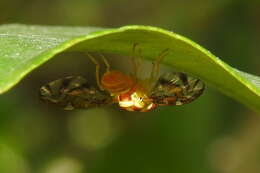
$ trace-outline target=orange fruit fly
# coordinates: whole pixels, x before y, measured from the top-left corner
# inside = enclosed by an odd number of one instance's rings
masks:
[[[87,53],[87,55],[96,66],[96,79],[98,88],[89,85],[84,77],[76,76],[66,77],[49,83],[40,88],[40,95],[41,99],[49,103],[59,105],[68,110],[79,108],[88,108],[93,106],[97,106],[115,103],[118,103],[119,107],[128,111],[132,111],[147,112],[154,109],[158,106],[173,105],[181,105],[189,103],[199,97],[203,92],[205,87],[202,81],[193,77],[187,75],[181,72],[173,72],[164,74],[159,77],[159,67],[162,60],[169,53],[169,49],[163,50],[154,60],[151,73],[149,79],[141,79],[137,77],[139,66],[136,57],[136,50],[137,44],[134,44],[132,50],[133,54],[132,58],[132,62],[134,69],[134,75],[129,75],[117,70],[111,70],[108,62],[105,57],[101,54],[100,55],[106,66],[106,72],[100,76],[100,64],[91,54]],[[138,53],[141,54],[140,48]]]

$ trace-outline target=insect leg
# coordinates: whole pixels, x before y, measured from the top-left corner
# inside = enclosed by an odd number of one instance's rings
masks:
[[[141,64],[142,52],[142,50],[140,49],[138,49],[138,54],[139,58],[136,58],[137,69],[137,73],[138,72],[142,74],[142,71],[139,71],[142,69],[139,68]]]
[[[96,66],[96,81],[98,86],[101,90],[105,90],[104,89],[100,83],[100,77],[99,73],[100,69],[100,64],[98,62],[91,54],[87,53],[86,52],[87,55],[90,59]]]
[[[134,75],[136,79],[137,77],[138,69],[138,65],[136,59],[136,46],[139,44],[135,43],[133,44],[132,53],[133,53],[132,58],[131,58],[134,69]]]
[[[169,49],[166,49],[162,51],[156,59],[155,62],[155,69],[156,67],[155,72],[155,78],[158,78],[159,74],[159,70],[160,64],[164,57],[169,53]]]
[[[169,49],[166,49],[164,50],[157,56],[153,62],[153,65],[150,77],[150,81],[151,83],[154,79],[158,78],[159,74],[159,67],[161,62],[165,56],[169,53]]]
[[[106,72],[109,72],[110,70],[110,65],[107,60],[103,54],[100,54],[101,57],[105,64],[106,68]]]

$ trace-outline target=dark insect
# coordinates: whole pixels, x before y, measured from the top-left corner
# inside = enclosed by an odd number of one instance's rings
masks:
[[[164,75],[160,76],[160,77],[155,86],[152,90],[150,97],[153,101],[156,104],[161,106],[168,105],[181,105],[186,104],[191,102],[200,96],[203,92],[205,87],[204,83],[200,80],[190,76],[188,76],[184,73],[178,72],[174,73],[168,73]]]
[[[62,78],[51,82],[45,85],[40,88],[40,98],[45,102],[54,104],[63,108],[66,110],[71,110],[81,108],[87,108],[95,106],[100,106],[112,103],[112,98],[108,92],[99,90],[99,89],[88,84],[86,79],[80,76],[70,76],[68,77]]]

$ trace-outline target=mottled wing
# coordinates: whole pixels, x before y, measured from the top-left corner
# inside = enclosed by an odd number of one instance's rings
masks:
[[[203,82],[199,79],[189,76],[184,73],[179,72],[175,72],[173,73],[167,73],[161,76],[160,77],[154,87],[151,93],[151,97],[156,104],[161,105],[181,105],[189,103],[196,99],[203,93],[205,86]]]
[[[93,86],[89,85],[89,84],[86,79],[80,76],[68,76],[70,77],[65,77],[48,83],[40,88],[40,98],[45,102],[53,104],[61,107],[66,110],[70,110],[83,108],[87,108],[91,107],[100,106],[113,103],[112,98],[109,93],[100,90]]]

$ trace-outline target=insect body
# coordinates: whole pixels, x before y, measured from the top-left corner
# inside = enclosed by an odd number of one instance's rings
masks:
[[[64,108],[66,110],[70,110],[78,108],[89,108],[89,107],[105,105],[111,103],[112,103],[112,99],[108,92],[99,90],[95,87],[88,84],[86,79],[80,76],[71,76],[63,78],[51,82],[45,85],[40,88],[40,97],[44,102],[51,103]]]
[[[156,104],[161,106],[168,105],[181,105],[186,104],[191,102],[200,96],[203,92],[205,87],[203,82],[200,80],[190,76],[188,76],[184,73],[179,72],[175,72],[173,73],[167,73],[161,76],[160,77],[154,87],[151,93],[150,97],[153,101]]]
[[[101,56],[106,64],[106,72],[100,77],[99,72],[100,66],[96,59],[91,54],[87,54],[92,61],[96,66],[96,72],[97,86],[99,87],[90,86],[84,78],[80,77],[66,77],[49,83],[40,89],[40,93],[42,100],[61,106],[68,110],[76,108],[86,108],[94,106],[99,106],[114,103],[118,103],[119,107],[128,111],[133,111],[146,112],[156,108],[157,106],[174,105],[181,105],[189,103],[199,97],[203,93],[204,85],[202,81],[187,75],[185,73],[177,72],[167,73],[163,75],[159,76],[159,65],[161,61],[168,53],[168,48],[160,53],[153,63],[152,71],[149,79],[141,79],[137,78],[138,68],[135,56],[131,58],[134,65],[134,75],[128,75],[120,71],[110,70],[110,65],[102,54]],[[135,53],[136,44],[133,45],[133,52]]]

